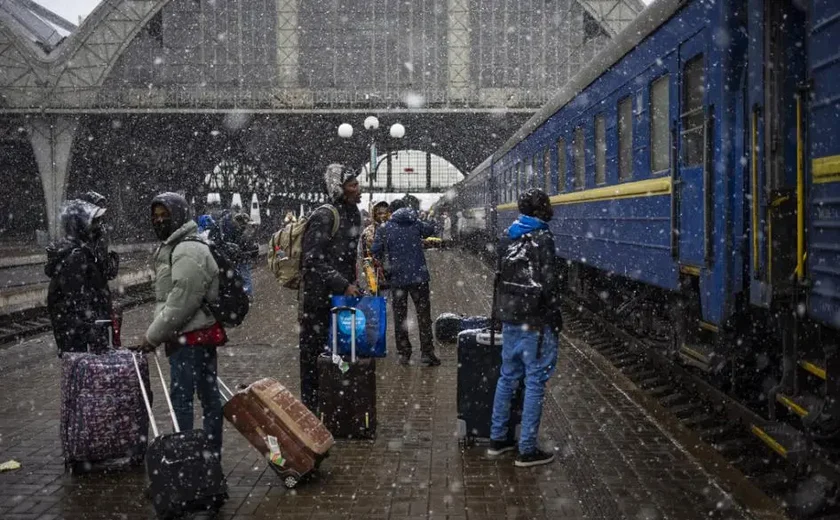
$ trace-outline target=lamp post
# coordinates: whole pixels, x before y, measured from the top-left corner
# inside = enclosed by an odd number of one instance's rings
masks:
[[[373,183],[381,161],[378,157],[376,134],[379,128],[379,121],[377,117],[373,116],[368,116],[363,123],[364,128],[370,133],[370,141],[369,145],[370,155],[370,160],[368,174],[370,201],[372,204],[373,194]],[[390,126],[389,134],[391,138],[400,139],[404,137],[405,133],[405,128],[401,123],[396,123]],[[354,130],[351,124],[347,123],[343,123],[338,128],[338,133],[341,138],[348,139],[353,137]],[[383,159],[387,158],[390,154],[389,152]]]

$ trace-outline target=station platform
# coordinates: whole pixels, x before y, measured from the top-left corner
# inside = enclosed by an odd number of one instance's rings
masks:
[[[514,468],[512,456],[490,461],[481,446],[462,448],[456,434],[456,353],[453,345],[437,345],[442,367],[398,366],[389,334],[390,355],[377,364],[379,424],[376,441],[338,441],[316,478],[289,491],[233,427],[225,424],[223,464],[228,477],[230,498],[215,518],[226,519],[316,519],[339,518],[370,519],[639,519],[778,518],[775,514],[740,502],[728,482],[707,472],[634,401],[569,342],[561,343],[559,366],[547,392],[541,431],[542,447],[556,450],[559,459],[550,465],[528,469]],[[0,348],[0,462],[16,459],[23,467],[0,474],[0,517],[6,520],[93,519],[154,519],[154,513],[143,493],[145,478],[143,469],[110,474],[71,475],[64,472],[59,435],[59,365],[50,333]],[[256,302],[244,324],[230,331],[231,344],[220,349],[219,374],[230,387],[266,376],[277,378],[297,393],[299,387],[295,293],[279,287],[264,268],[255,273]],[[459,251],[428,251],[431,274],[433,317],[441,312],[488,313],[493,273],[477,259]],[[126,312],[123,343],[134,343],[148,324],[151,310],[148,304]],[[158,424],[164,424],[168,416],[156,373],[152,369]],[[417,347],[416,323],[411,319],[412,343]]]

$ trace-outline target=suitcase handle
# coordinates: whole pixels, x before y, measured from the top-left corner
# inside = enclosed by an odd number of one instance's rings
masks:
[[[228,386],[223,382],[221,378],[217,375],[216,379],[219,384],[219,392],[222,397],[226,403],[232,399],[234,394]]]
[[[170,413],[173,423],[175,433],[180,433],[180,429],[174,410],[170,397],[169,392],[167,388],[166,381],[159,363],[157,354],[156,352],[151,355],[154,359],[157,370],[159,374],[165,397]]]
[[[349,311],[351,314],[351,363],[356,363],[356,314],[359,310],[355,307],[343,306],[338,306],[331,309],[332,317],[332,330],[333,334],[332,347],[332,354],[337,356],[338,348],[338,313],[345,311]]]
[[[143,398],[155,438],[158,437],[159,433],[157,426],[145,386],[139,367],[137,360],[137,354],[132,351],[131,353],[136,373],[138,377]]]
[[[132,352],[132,356],[135,366],[147,411],[148,412],[153,431],[155,437],[159,437],[159,432],[150,403],[148,399],[148,395],[140,373],[136,358],[136,353]],[[151,355],[154,358],[156,367],[160,378],[166,400],[170,413],[173,422],[174,432],[178,433],[181,431],[178,423],[166,384],[166,382],[156,354]]]
[[[113,319],[109,319],[105,320],[102,319],[94,321],[94,325],[98,327],[103,326],[107,327],[108,335],[108,346],[111,350],[115,349],[114,340],[114,324]],[[88,352],[90,352],[90,347],[88,344]]]

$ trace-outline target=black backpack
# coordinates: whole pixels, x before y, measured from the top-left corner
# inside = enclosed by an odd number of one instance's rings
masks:
[[[218,322],[226,327],[236,327],[242,323],[250,308],[250,300],[244,289],[244,280],[237,270],[234,259],[238,257],[238,248],[235,244],[228,242],[220,244],[213,242],[208,242],[198,237],[188,237],[179,242],[198,242],[207,245],[219,269],[219,292],[217,300],[210,302],[205,300],[206,305]],[[173,247],[170,253],[170,268],[172,261]]]
[[[504,303],[510,303],[511,299],[515,300],[518,313],[524,316],[537,315],[541,312],[540,308],[543,288],[541,278],[538,247],[532,234],[527,234],[510,242],[502,253],[500,260],[497,285],[499,294],[503,296]]]

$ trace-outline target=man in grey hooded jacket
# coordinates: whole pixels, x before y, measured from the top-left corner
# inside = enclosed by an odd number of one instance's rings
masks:
[[[153,229],[162,243],[154,257],[155,275],[155,318],[146,331],[142,348],[149,351],[164,343],[170,361],[171,377],[170,391],[174,410],[181,430],[193,430],[193,394],[197,392],[202,403],[204,430],[220,455],[222,438],[222,405],[217,383],[217,347],[226,341],[224,330],[205,303],[218,299],[219,287],[218,267],[207,245],[198,239],[196,222],[190,218],[189,204],[181,195],[174,193],[163,193],[154,198],[151,205]]]

